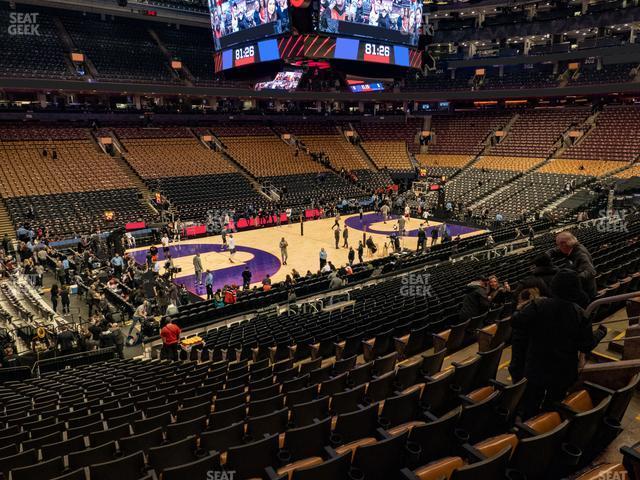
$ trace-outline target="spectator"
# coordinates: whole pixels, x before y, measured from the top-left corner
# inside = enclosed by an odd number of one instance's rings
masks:
[[[324,266],[325,267],[327,260],[327,254],[324,248],[325,247],[322,247],[319,254],[319,258],[320,270],[322,270]]]
[[[550,287],[553,277],[557,274],[558,270],[553,264],[550,256],[546,253],[543,253],[534,258],[533,263],[532,275],[542,280],[547,287]]]
[[[68,285],[63,285],[60,291],[60,296],[62,307],[62,311],[63,315],[65,314],[69,314],[70,312],[70,290]]]
[[[213,273],[209,270],[206,270],[205,282],[205,286],[207,295],[207,300],[211,300],[213,297],[213,287],[214,277]]]
[[[110,329],[117,355],[120,359],[124,359],[124,354],[123,352],[124,348],[125,338],[120,327],[119,327],[118,323],[115,322],[110,325]]]
[[[60,331],[57,336],[56,341],[56,345],[59,350],[61,355],[65,355],[73,353],[76,341],[75,335],[69,330],[67,325],[63,324],[60,328]]]
[[[551,283],[552,297],[532,300],[512,316],[513,337],[512,356],[509,370],[515,383],[525,376],[528,380],[527,388],[522,403],[522,418],[530,418],[542,408],[552,408],[555,402],[561,401],[578,377],[579,357],[589,352],[593,345],[593,336],[590,322],[586,317],[583,310],[578,304],[582,295],[579,277],[576,273],[568,270],[562,270],[555,275]]]
[[[330,278],[329,289],[331,290],[335,290],[343,287],[344,286],[344,282],[342,278],[335,272],[334,272],[328,277]]]
[[[243,289],[246,290],[249,288],[251,282],[252,274],[248,266],[245,266],[245,268],[242,273],[243,285]]]
[[[596,273],[591,256],[587,249],[578,240],[572,233],[565,231],[560,233],[556,237],[556,247],[547,252],[552,258],[556,257],[565,260],[566,267],[576,272],[582,284],[582,288],[591,301],[597,295],[596,277]]]
[[[178,308],[174,302],[172,302],[174,301],[170,302],[166,309],[165,314],[166,316],[170,316],[178,314]]]
[[[113,266],[114,272],[114,276],[118,278],[119,279],[122,275],[124,264],[124,259],[120,256],[118,252],[117,251],[111,261],[111,265]]]
[[[221,289],[217,289],[213,298],[216,308],[220,308],[224,306],[225,305]]]
[[[510,297],[511,289],[507,281],[501,286],[498,279],[495,275],[489,276],[488,285],[488,289],[487,296],[491,304],[495,306],[498,305],[503,305]]]
[[[57,312],[57,309],[59,297],[59,289],[58,284],[54,283],[51,288],[50,293],[51,302],[52,304],[52,308],[54,312]]]
[[[91,320],[91,323],[88,328],[90,335],[86,342],[87,350],[94,350],[100,346],[100,337],[102,332],[102,328],[100,326],[102,320],[99,315],[95,315]]]
[[[198,285],[202,285],[202,277],[203,267],[199,251],[193,258],[193,262],[196,280],[196,284]]]
[[[142,324],[150,314],[149,309],[149,302],[145,299],[142,304],[137,307],[132,317],[132,322],[127,336],[131,336],[132,333],[135,327],[138,323]]]
[[[170,319],[163,318],[160,334],[163,342],[162,351],[161,353],[164,359],[178,361],[178,347],[180,339],[181,329],[176,325],[172,323]]]
[[[470,283],[466,286],[467,292],[464,297],[462,303],[459,313],[459,320],[462,322],[483,314],[489,310],[490,301],[487,295],[487,279],[481,279]]]

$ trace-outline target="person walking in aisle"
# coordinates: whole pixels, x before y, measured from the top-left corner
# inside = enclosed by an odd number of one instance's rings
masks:
[[[62,307],[62,314],[66,314],[70,313],[70,291],[68,286],[67,285],[63,285],[60,291],[60,296]]]
[[[51,288],[50,293],[51,300],[52,306],[54,312],[57,312],[57,309],[59,297],[59,289],[58,284],[54,283]]]

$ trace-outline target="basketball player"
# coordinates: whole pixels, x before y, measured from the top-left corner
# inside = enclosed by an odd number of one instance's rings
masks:
[[[169,238],[167,233],[165,232],[161,239],[161,244],[163,248],[163,252],[165,256],[169,253],[170,249],[169,246]]]
[[[228,247],[227,238],[227,233],[226,228],[227,227],[223,228],[221,233],[222,241],[222,249]]]
[[[230,254],[229,259],[230,263],[235,263],[233,260],[234,254],[235,256],[236,250],[235,240],[232,233],[231,235],[230,233],[228,240],[228,246]]]
[[[282,264],[287,266],[288,253],[287,249],[288,245],[288,243],[285,239],[283,236],[279,244],[280,249],[281,253]]]
[[[382,214],[383,218],[383,222],[386,224],[388,217],[390,209],[388,205],[387,204],[383,204],[380,210]]]
[[[425,208],[425,209],[422,216],[424,220],[424,226],[425,224],[428,228],[429,226],[429,218],[430,214],[427,208]]]
[[[405,234],[405,224],[406,220],[404,216],[403,218],[402,216],[398,218],[397,225],[398,229],[398,233],[400,236],[404,236]]]

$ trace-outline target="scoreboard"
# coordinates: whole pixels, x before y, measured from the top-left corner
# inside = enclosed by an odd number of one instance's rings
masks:
[[[288,36],[244,44],[215,53],[215,72],[251,65],[262,62],[274,61],[293,62],[302,59],[333,60],[331,59],[363,62],[373,64],[383,64],[409,68],[422,68],[422,52],[414,48],[403,45],[381,43],[373,40],[342,37],[334,37],[313,34]]]
[[[276,39],[269,39],[224,50],[220,54],[216,56],[215,69],[218,71],[250,65],[257,63],[278,60],[281,58],[279,53],[278,42]]]
[[[340,37],[336,39],[336,46],[334,56],[335,59],[349,60],[395,65],[405,67],[411,67],[410,61],[409,48],[405,46],[397,45],[389,45],[378,43],[368,40],[360,40]]]

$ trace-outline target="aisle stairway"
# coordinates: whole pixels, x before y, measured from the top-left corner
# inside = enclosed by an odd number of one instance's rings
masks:
[[[4,237],[6,232],[12,240],[15,240],[15,229],[12,221],[3,199],[0,199],[0,237]]]

